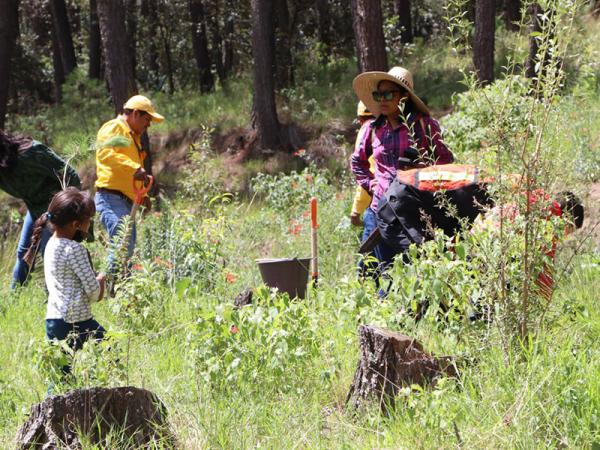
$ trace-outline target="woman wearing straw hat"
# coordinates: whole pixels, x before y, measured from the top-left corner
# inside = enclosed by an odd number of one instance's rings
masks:
[[[351,161],[352,170],[359,185],[372,195],[371,205],[365,213],[363,241],[377,227],[375,216],[379,200],[395,177],[397,170],[437,164],[445,164],[453,162],[453,156],[442,141],[438,122],[432,118],[426,104],[413,92],[413,77],[409,71],[401,67],[394,67],[388,72],[366,72],[359,75],[353,80],[353,87],[358,97],[374,115],[375,119],[366,122],[363,126],[362,139],[356,146]],[[393,247],[386,243],[381,243],[373,250],[379,263],[373,275],[377,279],[379,275],[393,260],[394,256],[405,251],[408,246],[400,244]],[[375,162],[375,174],[369,170],[369,159],[372,155]]]

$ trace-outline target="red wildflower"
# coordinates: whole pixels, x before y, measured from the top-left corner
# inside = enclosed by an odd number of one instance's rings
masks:
[[[140,271],[144,269],[142,265],[140,264],[133,264],[132,266],[132,270]]]
[[[230,332],[233,334],[239,333],[239,330],[235,324],[230,327]]]
[[[234,283],[236,280],[236,279],[235,275],[229,272],[228,271],[225,275],[225,278],[226,282],[230,283]]]
[[[291,223],[291,224],[288,228],[288,232],[293,235],[297,235],[301,232],[302,228],[302,224],[298,223],[296,220],[292,220]]]
[[[306,174],[305,177],[305,181],[306,179],[307,183],[312,183],[313,181],[313,175],[309,174]]]
[[[299,149],[292,154],[295,156],[301,157],[304,156],[306,154],[306,150],[304,149]]]

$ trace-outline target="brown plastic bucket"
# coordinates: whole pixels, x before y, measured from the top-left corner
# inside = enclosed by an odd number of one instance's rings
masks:
[[[305,297],[311,258],[288,258],[286,259],[258,259],[257,261],[262,278],[265,284],[270,287],[278,288],[279,291],[288,293],[291,298],[297,297],[302,299]]]

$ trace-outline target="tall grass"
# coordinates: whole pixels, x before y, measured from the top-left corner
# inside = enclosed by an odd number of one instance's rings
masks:
[[[111,332],[110,349],[89,345],[75,356],[73,384],[55,388],[60,392],[73,387],[135,385],[155,391],[168,407],[171,424],[183,448],[526,448],[549,447],[594,448],[600,445],[600,348],[600,315],[595,294],[600,287],[600,264],[594,240],[582,246],[561,278],[541,325],[525,339],[506,344],[503,328],[454,318],[413,321],[401,291],[380,300],[372,283],[359,283],[354,276],[359,235],[347,220],[353,188],[337,182],[328,172],[311,166],[306,172],[254,179],[255,197],[251,200],[218,196],[209,180],[187,179],[179,196],[163,207],[160,216],[148,215],[140,226],[137,262],[140,266],[117,297],[94,306],[95,318]],[[31,404],[44,399],[54,355],[44,339],[45,292],[39,270],[30,286],[12,294],[7,290],[13,250],[9,248],[0,259],[0,442],[9,447]],[[457,355],[462,362],[459,379],[442,379],[435,388],[403,387],[395,412],[383,418],[375,407],[354,414],[343,405],[358,359],[357,325],[374,323],[415,337],[436,354]],[[593,62],[595,34],[585,34],[580,76],[552,104],[555,114],[544,136],[556,159],[550,166],[556,179],[550,186],[576,185],[581,194],[596,180],[598,129],[597,62]],[[310,248],[306,198],[316,192],[321,200],[319,223],[321,276],[318,288],[311,288],[305,301],[290,302],[263,289],[254,260],[261,257],[307,256]],[[484,91],[465,93],[457,113],[445,122],[459,158],[495,165],[483,147],[487,138],[467,140],[473,130],[490,131],[482,121],[483,97],[504,89],[503,80]],[[191,126],[205,117],[238,120],[234,105],[249,107],[250,96],[239,95],[239,104],[222,92],[199,99],[181,97],[179,104],[157,95],[157,105],[177,120],[164,127]],[[329,88],[310,82],[304,92],[309,98],[336,99],[333,106],[323,102],[324,117],[352,117],[354,103],[347,83],[353,77],[337,67],[314,72],[314,77],[331,79]],[[410,270],[395,270],[395,287],[413,275],[430,297],[436,295],[432,287],[439,278],[431,266],[450,270],[458,263],[454,256],[428,248]],[[258,287],[255,306],[233,312],[232,299],[248,286]],[[576,234],[561,249],[563,259],[569,259],[567,248],[578,245],[584,234]],[[91,248],[97,264],[106,258],[106,249],[98,243]],[[477,273],[470,283],[493,278],[493,273]],[[587,200],[588,211],[597,214],[593,200]],[[74,138],[66,132],[60,137],[70,143]]]

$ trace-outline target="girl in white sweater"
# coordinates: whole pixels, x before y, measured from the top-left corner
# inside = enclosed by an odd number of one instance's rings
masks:
[[[29,263],[33,261],[43,228],[48,225],[53,233],[46,246],[44,254],[44,268],[46,285],[49,292],[46,317],[46,334],[48,339],[67,340],[69,346],[75,350],[80,349],[85,341],[91,338],[101,340],[104,336],[105,330],[92,316],[91,303],[98,301],[104,296],[104,274],[96,275],[92,267],[91,260],[85,247],[80,243],[86,236],[90,226],[90,222],[95,213],[94,201],[88,194],[73,187],[69,187],[57,193],[53,198],[46,212],[37,220],[33,234],[31,246],[24,259]],[[68,372],[70,368],[63,368]]]

